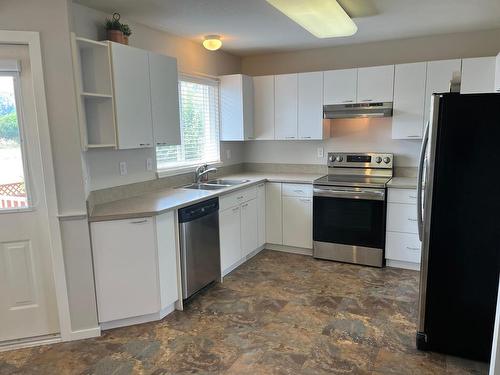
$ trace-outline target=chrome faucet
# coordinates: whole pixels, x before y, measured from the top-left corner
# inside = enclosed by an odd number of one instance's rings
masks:
[[[207,164],[205,164],[197,167],[195,171],[195,183],[200,183],[203,179],[203,181],[207,181],[208,179],[208,173],[213,172],[217,172],[217,168],[213,167],[209,169]]]

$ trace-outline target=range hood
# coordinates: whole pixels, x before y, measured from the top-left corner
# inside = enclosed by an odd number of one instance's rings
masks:
[[[323,106],[324,118],[329,119],[356,118],[388,117],[392,116],[393,112],[393,102],[378,102],[376,103],[361,103],[347,104],[325,105]]]

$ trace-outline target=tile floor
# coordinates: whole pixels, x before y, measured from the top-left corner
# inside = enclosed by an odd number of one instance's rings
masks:
[[[317,260],[309,257],[265,250],[226,277],[223,284],[217,285],[201,294],[182,312],[175,312],[162,321],[108,331],[100,338],[4,353],[0,353],[0,374],[155,374],[373,374],[487,374],[488,365],[432,353],[419,352],[414,347],[414,342],[418,287],[418,272],[387,268],[377,269]]]

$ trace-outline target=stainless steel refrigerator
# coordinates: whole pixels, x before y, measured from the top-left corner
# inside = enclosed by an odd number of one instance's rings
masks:
[[[447,93],[433,95],[431,120],[425,131],[420,158],[418,200],[419,232],[422,242],[422,254],[419,311],[417,334],[417,348],[484,361],[490,360],[500,265],[500,94],[467,94]]]

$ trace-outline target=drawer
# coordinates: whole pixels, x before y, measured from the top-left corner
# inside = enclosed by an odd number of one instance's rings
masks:
[[[257,187],[252,187],[244,189],[222,196],[219,201],[220,210],[223,210],[232,207],[236,206],[244,202],[246,202],[257,197]]]
[[[392,188],[388,189],[388,197],[387,201],[390,203],[417,204],[417,190],[413,189],[395,189]]]
[[[387,208],[387,231],[410,233],[416,234],[418,233],[417,216],[417,210],[416,205],[393,203],[388,203]]]
[[[282,195],[284,196],[299,197],[308,197],[308,198],[313,196],[313,189],[312,185],[308,184],[297,184],[283,183],[282,186]]]
[[[420,263],[421,259],[421,243],[419,240],[418,235],[405,233],[387,232],[386,243],[386,253],[385,255],[386,259],[417,263]]]

